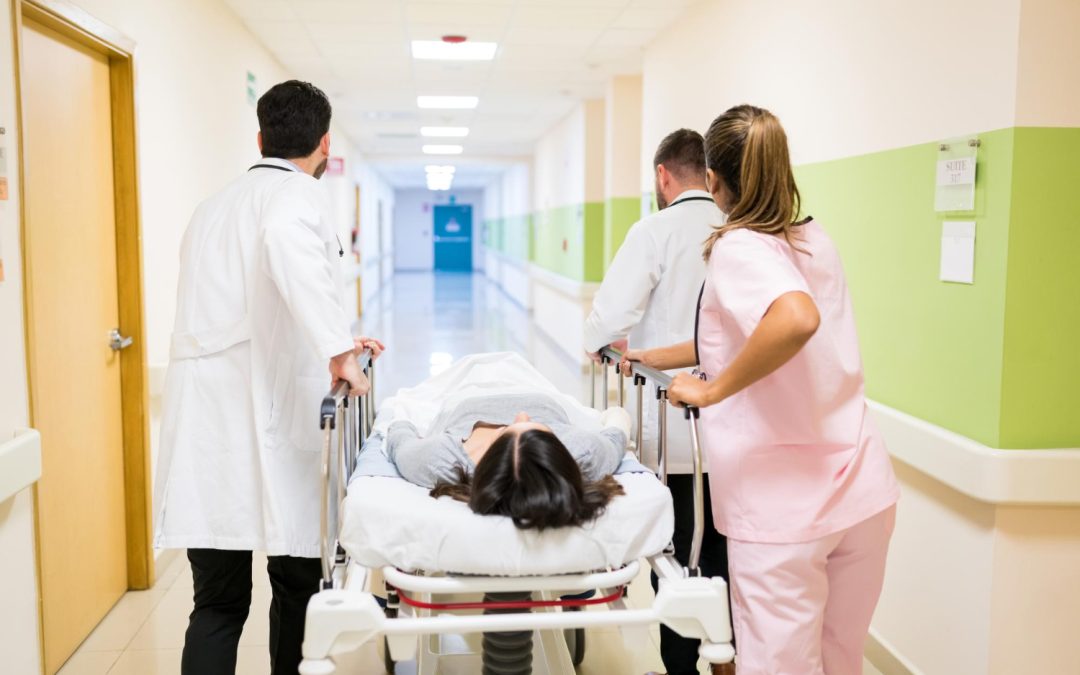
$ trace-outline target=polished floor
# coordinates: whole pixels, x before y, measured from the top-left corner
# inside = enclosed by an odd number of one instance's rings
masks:
[[[529,358],[563,390],[584,396],[588,385],[578,363],[533,330],[528,314],[480,276],[408,274],[397,276],[376,301],[367,306],[360,331],[383,339],[389,349],[378,365],[377,384],[379,396],[417,382],[463,355],[480,351],[516,350]],[[127,593],[60,672],[64,675],[170,675],[178,673],[185,629],[192,602],[191,571],[182,552],[164,555],[155,586],[150,590]],[[658,630],[625,634],[614,628],[589,631],[585,661],[578,671],[583,675],[639,675],[650,670],[663,670],[658,651]],[[239,644],[238,675],[265,675],[269,670],[268,642],[270,589],[263,558],[257,555],[253,570],[253,606]],[[384,672],[380,650],[370,643],[340,664],[339,673],[376,675]],[[653,594],[644,575],[632,584],[628,603],[645,607]],[[416,672],[412,664],[398,664],[397,675]],[[866,675],[877,675],[877,671],[868,665]]]

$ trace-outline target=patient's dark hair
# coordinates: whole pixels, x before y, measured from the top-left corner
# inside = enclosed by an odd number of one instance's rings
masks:
[[[477,466],[472,477],[460,466],[456,482],[439,482],[430,493],[433,497],[447,496],[468,503],[472,511],[481,515],[500,515],[510,517],[518,529],[543,529],[585,524],[601,515],[612,498],[625,493],[622,487],[611,475],[594,482],[585,481],[580,468],[568,450],[554,434],[547,430],[531,429],[518,434],[513,431],[503,432],[492,444]]]

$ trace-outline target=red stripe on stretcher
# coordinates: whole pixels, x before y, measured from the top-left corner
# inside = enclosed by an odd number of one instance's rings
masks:
[[[516,601],[466,602],[444,603],[431,603],[413,599],[404,592],[395,588],[401,601],[414,608],[433,610],[461,610],[484,609],[523,609],[553,607],[580,607],[611,603],[623,597],[624,586],[618,586],[613,593],[607,596],[587,599]]]

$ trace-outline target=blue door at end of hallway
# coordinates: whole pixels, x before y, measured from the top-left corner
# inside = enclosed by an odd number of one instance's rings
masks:
[[[436,205],[433,210],[434,270],[438,272],[471,272],[473,267],[472,258],[472,205]]]

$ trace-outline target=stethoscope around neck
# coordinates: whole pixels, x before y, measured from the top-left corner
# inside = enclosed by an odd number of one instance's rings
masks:
[[[296,170],[278,165],[262,163],[257,163],[249,168],[249,171],[259,168],[266,168],[289,172],[297,172]],[[345,252],[340,237],[336,232],[335,234],[335,238],[338,244],[339,250],[339,257],[343,259]]]

